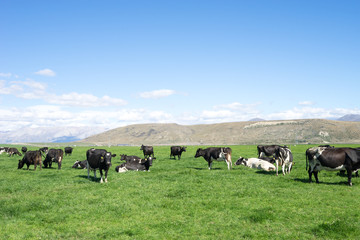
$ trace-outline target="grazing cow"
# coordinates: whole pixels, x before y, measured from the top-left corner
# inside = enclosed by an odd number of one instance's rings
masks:
[[[18,167],[18,169],[24,168],[23,167],[25,163],[27,166],[27,170],[29,170],[29,166],[32,165],[34,165],[34,169],[35,171],[38,164],[40,166],[40,170],[42,168],[41,163],[42,165],[42,159],[41,154],[39,150],[35,151],[30,151],[26,152],[22,160],[19,160]]]
[[[73,148],[71,147],[66,147],[64,148],[65,156],[69,155],[70,157],[72,154]]]
[[[22,155],[18,150],[17,148],[9,148],[7,152],[9,156],[9,157],[15,155],[16,154],[20,156],[22,156]]]
[[[147,146],[141,145],[140,151],[141,150],[142,150],[144,155],[144,158],[146,158],[150,156],[152,156],[154,159],[154,154],[153,147],[151,146]]]
[[[96,178],[96,170],[99,169],[101,177],[100,179],[100,183],[103,183],[103,169],[105,172],[105,182],[107,182],[107,179],[108,171],[111,165],[111,158],[116,156],[114,153],[112,156],[111,152],[108,152],[104,149],[96,149],[92,148],[94,149],[90,149],[86,152],[87,160],[88,179],[90,178],[89,174],[91,169],[92,170],[94,171],[94,178]]]
[[[334,171],[343,170],[347,170],[348,180],[348,185],[352,186],[351,178],[352,176],[352,172],[358,170],[360,167],[360,150],[352,148],[337,148],[317,147],[313,147],[306,150],[306,170],[309,166],[308,175],[309,173],[309,182],[313,181],[312,180],[312,174],[314,174],[317,183],[319,183],[318,176],[318,172],[322,170]]]
[[[62,169],[61,168],[63,157],[63,150],[61,149],[50,149],[46,155],[45,160],[43,162],[45,168],[47,168],[49,166],[51,168],[53,162],[59,163],[58,164],[58,169]]]
[[[208,162],[209,170],[211,169],[213,160],[224,161],[227,163],[228,169],[229,171],[232,167],[231,156],[232,149],[228,147],[223,148],[221,147],[211,147],[209,148],[203,149],[199,148],[196,153],[195,158],[197,158],[201,156]]]
[[[258,169],[266,171],[275,171],[275,166],[269,162],[258,158],[250,158],[246,159],[246,158],[241,157],[236,161],[235,165],[242,165],[246,166],[250,168]]]
[[[21,149],[21,150],[24,155],[27,151],[27,147],[23,146]]]
[[[271,145],[258,145],[257,148],[258,154],[258,158],[261,158],[266,156],[271,157],[275,156],[276,153],[280,147],[285,148],[287,148],[287,146]]]
[[[276,152],[275,154],[276,172],[277,177],[278,175],[278,171],[279,161],[282,168],[283,175],[285,175],[285,173],[290,173],[293,163],[293,156],[291,151],[289,148],[279,147]]]
[[[170,151],[171,149],[170,158],[173,156],[175,160],[177,158],[174,156],[178,156],[178,160],[182,159],[181,158],[182,152],[186,152],[186,147],[176,146],[171,146]]]
[[[78,168],[85,169],[87,166],[87,160],[85,160],[81,161],[77,160],[72,167],[73,168]]]
[[[121,173],[125,172],[129,170],[142,171],[149,171],[150,166],[152,166],[152,162],[153,158],[151,156],[145,159],[131,159],[131,160],[124,163],[123,163],[115,168],[115,171],[119,173]]]

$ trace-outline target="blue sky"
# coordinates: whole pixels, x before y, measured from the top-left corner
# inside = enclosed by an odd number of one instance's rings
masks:
[[[358,91],[360,86],[360,1],[256,0],[252,1],[210,0],[199,0],[147,1],[143,0],[93,1],[8,1],[0,0],[0,126],[2,130],[14,130],[24,127],[51,126],[97,126],[113,128],[130,124],[156,122],[186,124],[194,124],[245,121],[257,117],[269,120],[315,118],[337,118],[347,114],[360,114]]]

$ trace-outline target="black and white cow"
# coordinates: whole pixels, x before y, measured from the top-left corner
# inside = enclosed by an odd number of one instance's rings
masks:
[[[352,186],[351,178],[352,176],[352,172],[358,170],[360,167],[360,150],[352,148],[339,148],[317,147],[313,147],[306,150],[306,170],[309,166],[308,175],[309,173],[309,182],[313,181],[312,180],[312,174],[314,174],[317,183],[319,183],[318,176],[318,172],[322,170],[334,171],[345,170],[347,171],[348,179],[348,185]]]
[[[104,149],[96,149],[92,148],[94,149],[90,149],[86,152],[87,160],[88,180],[90,177],[90,170],[94,170],[94,178],[96,178],[96,170],[99,169],[101,177],[100,179],[100,183],[103,183],[103,169],[105,172],[105,182],[107,182],[107,179],[108,171],[112,164],[111,163],[111,158],[116,156],[116,154],[111,154],[111,152],[108,152]]]
[[[9,147],[0,147],[0,154],[1,154],[8,151]]]
[[[70,157],[72,154],[73,148],[71,147],[66,147],[64,148],[65,156],[69,155]]]
[[[63,157],[63,150],[61,149],[49,149],[47,153],[44,161],[43,162],[45,168],[47,168],[49,165],[50,169],[52,167],[52,163],[54,162],[58,163],[58,169],[62,169],[61,168]]]
[[[41,170],[42,159],[41,154],[39,150],[35,151],[27,151],[24,156],[22,160],[19,160],[18,167],[18,169],[24,168],[23,167],[25,163],[27,166],[27,170],[29,170],[29,166],[32,165],[34,165],[34,170],[36,170],[37,165],[39,165]]]
[[[186,152],[186,147],[176,146],[171,146],[170,151],[171,151],[170,154],[170,158],[173,157],[174,157],[175,160],[177,158],[174,156],[178,156],[178,160],[182,159],[181,158],[182,152]]]
[[[20,156],[22,156],[22,155],[18,150],[17,148],[8,148],[8,151],[7,152],[9,157],[10,157],[16,154]]]
[[[73,168],[79,168],[83,169],[87,168],[87,160],[85,160],[81,161],[77,160],[72,167]]]
[[[275,158],[276,174],[278,177],[278,169],[279,165],[281,165],[283,174],[284,176],[286,173],[290,173],[293,163],[293,157],[292,153],[290,149],[286,147],[279,147],[276,152],[275,154]]]
[[[153,147],[151,146],[147,146],[141,145],[140,151],[141,150],[142,150],[144,155],[144,158],[146,158],[150,156],[152,156],[154,159],[154,154]]]
[[[258,154],[258,158],[261,158],[266,156],[269,157],[275,157],[276,152],[278,151],[280,147],[285,148],[287,148],[287,146],[273,145],[258,145],[257,148]]]
[[[115,171],[119,173],[122,173],[130,170],[141,171],[150,171],[149,169],[152,164],[153,159],[150,155],[150,157],[143,159],[130,159],[124,163],[123,163],[115,168]]]
[[[245,158],[241,157],[236,161],[235,165],[243,165],[248,167],[251,168],[267,171],[275,171],[275,166],[269,162],[265,160],[257,158]]]
[[[124,154],[120,155],[120,160],[123,161],[130,162],[134,161],[138,161],[142,159],[141,158],[137,156],[133,155],[129,155]]]
[[[208,163],[209,170],[211,169],[213,160],[221,161],[225,161],[227,163],[228,169],[229,171],[232,167],[231,154],[232,151],[231,148],[227,147],[221,148],[223,147],[208,147],[210,148],[202,149],[201,148],[197,149],[196,155],[193,157],[197,158],[202,156]]]

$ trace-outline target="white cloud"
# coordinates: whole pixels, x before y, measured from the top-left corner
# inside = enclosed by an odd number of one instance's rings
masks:
[[[53,70],[49,69],[43,69],[41,70],[40,70],[36,72],[35,73],[35,74],[43,76],[53,77],[57,75],[56,74]]]
[[[0,73],[0,77],[7,77],[8,78],[12,76],[12,74],[10,73]]]
[[[91,107],[112,106],[122,106],[127,104],[128,103],[124,100],[116,98],[112,98],[108,96],[98,97],[91,94],[82,94],[74,92],[70,93],[61,95],[56,95],[52,94],[47,97],[46,101],[52,104],[66,105],[70,106]]]
[[[298,103],[300,104],[298,105],[311,106],[309,105],[313,105],[315,104],[311,101],[303,101]]]
[[[141,98],[147,98],[156,99],[160,98],[167,97],[176,93],[174,90],[164,89],[159,89],[161,90],[156,90],[148,92],[143,92],[139,94]]]

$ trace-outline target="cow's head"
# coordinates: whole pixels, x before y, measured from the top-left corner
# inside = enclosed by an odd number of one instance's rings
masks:
[[[120,154],[120,160],[122,161],[126,160],[127,155],[126,154],[122,154],[121,156]]]
[[[186,147],[182,147],[181,150],[184,152],[186,152]]]
[[[202,154],[203,149],[199,148],[198,150],[197,148],[197,151],[194,157],[197,158],[203,155]]]
[[[142,144],[140,150],[144,150],[145,146],[143,145]]]
[[[23,167],[24,163],[22,160],[19,160],[18,165],[18,169],[21,169]]]
[[[80,163],[79,165],[80,161],[78,160],[77,160],[72,167],[72,168],[76,168],[80,167]]]
[[[244,165],[244,161],[245,159],[244,158],[240,156],[238,160],[236,161],[235,165]]]
[[[109,166],[111,165],[111,160],[112,156],[111,152],[108,152],[104,153],[101,157],[101,163],[104,163]]]

